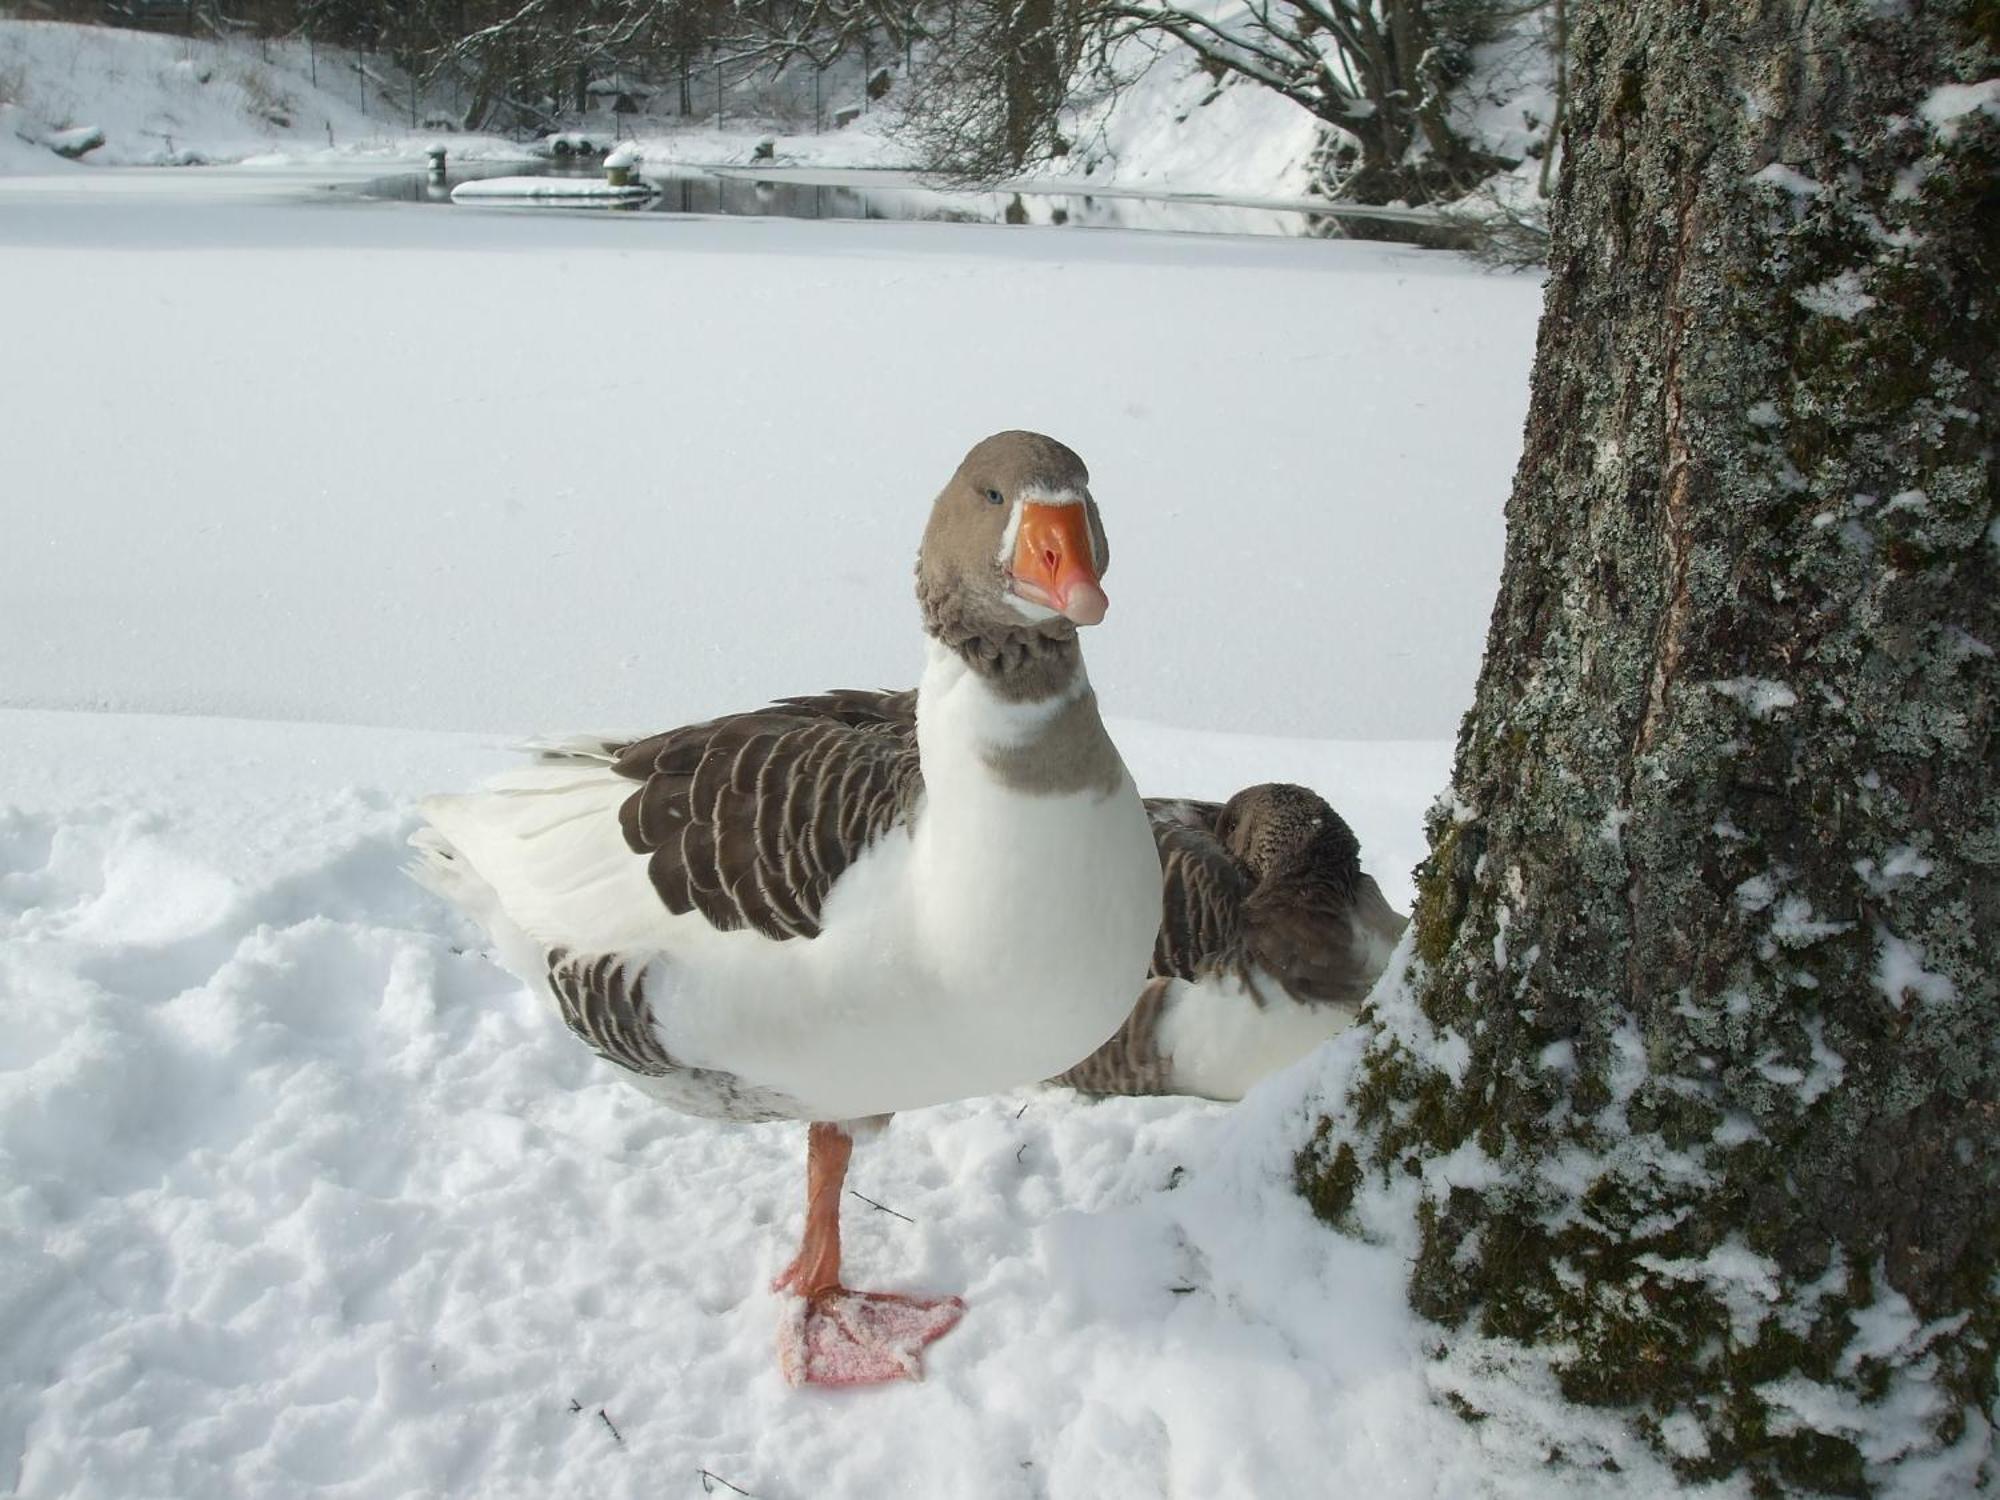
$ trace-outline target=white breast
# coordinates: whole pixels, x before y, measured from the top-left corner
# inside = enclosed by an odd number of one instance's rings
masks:
[[[918,719],[927,793],[910,827],[876,843],[833,887],[817,939],[777,943],[749,933],[706,933],[662,956],[648,973],[662,1040],[678,1059],[727,1071],[798,1098],[818,1118],[839,1119],[909,1109],[1018,1086],[1058,1072],[1092,1051],[1117,1029],[1145,973],[1158,920],[1159,866],[1142,805],[1128,775],[1112,791],[1043,797],[1006,786],[984,765],[980,747],[1018,742],[1042,710],[1002,703],[950,653],[938,650],[924,679]]]

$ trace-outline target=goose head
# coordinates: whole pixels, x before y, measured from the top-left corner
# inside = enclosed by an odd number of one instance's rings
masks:
[[[1342,818],[1315,791],[1293,784],[1271,783],[1246,788],[1230,798],[1217,818],[1216,835],[1262,884],[1302,875],[1349,882],[1358,868],[1359,842]]]
[[[956,646],[969,637],[998,645],[1025,637],[1072,641],[1076,627],[1099,624],[1109,606],[1101,582],[1108,565],[1108,545],[1083,460],[1072,450],[1044,434],[1010,430],[984,439],[970,450],[934,503],[917,563],[918,592],[931,633]]]

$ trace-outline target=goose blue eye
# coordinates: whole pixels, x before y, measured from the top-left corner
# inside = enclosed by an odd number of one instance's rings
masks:
[[[985,492],[988,503],[998,505],[1004,503],[1004,497],[998,489],[990,488]]]

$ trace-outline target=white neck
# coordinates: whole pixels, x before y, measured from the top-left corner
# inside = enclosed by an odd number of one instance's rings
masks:
[[[927,794],[934,805],[941,794],[949,799],[971,779],[990,785],[995,781],[988,762],[990,755],[1018,750],[1042,735],[1060,712],[1091,690],[1081,659],[1074,677],[1057,696],[1031,702],[1010,701],[997,693],[988,678],[970,668],[957,652],[934,639],[927,642],[928,660],[919,685],[917,709],[919,751],[923,762]]]

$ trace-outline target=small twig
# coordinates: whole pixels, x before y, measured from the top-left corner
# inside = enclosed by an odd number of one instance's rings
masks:
[[[599,1408],[597,1414],[611,1432],[615,1440],[622,1445],[622,1435],[603,1408]]]
[[[1015,1121],[1021,1119],[1025,1113],[1028,1107],[1028,1103],[1024,1102],[1014,1117]]]
[[[1022,1164],[1022,1159],[1025,1152],[1027,1143],[1023,1141],[1017,1149],[1015,1160],[1018,1164]]]
[[[572,1414],[579,1414],[583,1409],[578,1401],[573,1396],[569,1405],[569,1409]]]
[[[704,1468],[698,1470],[704,1494],[714,1494],[713,1486],[718,1484],[738,1495],[745,1496],[747,1500],[756,1500],[749,1492]]]
[[[876,1209],[913,1224],[916,1222],[913,1218],[889,1207],[850,1188],[850,1195]]]

